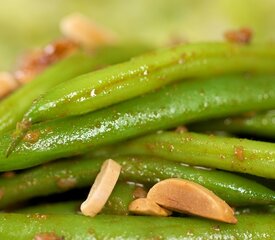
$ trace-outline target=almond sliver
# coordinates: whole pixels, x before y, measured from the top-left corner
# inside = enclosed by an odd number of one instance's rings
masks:
[[[82,203],[80,208],[82,213],[87,216],[91,216],[92,217],[98,214],[102,209],[106,203],[112,192],[119,177],[120,171],[121,171],[121,167],[118,163],[111,159],[107,159],[103,164],[99,173],[96,178],[94,183],[92,186],[88,196],[86,200]]]
[[[160,216],[166,217],[172,214],[172,212],[159,206],[159,205],[149,199],[145,198],[140,198],[131,202],[128,208],[130,212],[139,215]]]

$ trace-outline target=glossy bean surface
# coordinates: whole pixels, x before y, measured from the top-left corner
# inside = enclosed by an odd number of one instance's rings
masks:
[[[25,113],[36,99],[56,85],[63,82],[80,75],[105,66],[127,60],[131,57],[144,51],[149,48],[142,46],[136,46],[118,46],[99,49],[92,55],[87,54],[80,52],[74,54],[63,60],[53,65],[48,68],[29,83],[25,85],[11,95],[0,102],[0,132],[4,132],[6,130],[15,128],[17,122],[21,121]]]
[[[111,195],[105,205],[100,214],[125,215],[129,215],[128,207],[131,201],[135,200],[135,192],[137,188],[134,184],[130,184],[118,182],[115,187]],[[59,202],[47,203],[30,206],[13,211],[17,213],[25,213],[32,214],[30,213],[47,214],[75,214],[80,212],[80,205],[85,199],[70,201]],[[88,190],[87,193],[88,195]]]
[[[159,158],[141,157],[116,157],[113,159],[122,165],[122,171],[119,179],[123,182],[129,181],[144,184],[151,185],[161,180],[169,178],[181,178],[196,182],[211,190],[227,202],[234,205],[275,204],[275,192],[255,182],[231,173],[213,170],[195,168],[182,165],[178,163],[165,160]],[[107,158],[92,158],[88,156],[82,159],[58,161],[45,166],[33,168],[8,179],[4,178],[0,179],[1,192],[0,207],[4,208],[12,204],[25,200],[40,196],[44,196],[56,193],[64,192],[74,188],[87,187],[91,186],[103,162]]]
[[[16,123],[20,121],[27,110],[31,105],[34,100],[50,88],[62,82],[78,75],[86,72],[90,69],[91,65],[91,56],[86,55],[78,53],[71,56],[51,66],[29,83],[25,85],[15,92],[0,102],[0,132],[4,132],[5,130],[15,128]],[[76,66],[73,69],[72,66]]]
[[[33,239],[47,233],[52,235],[57,239],[75,240],[80,239],[146,239],[186,239],[195,240],[199,239],[203,240],[216,239],[248,239],[259,240],[272,239],[275,234],[275,214],[262,214],[242,215],[238,216],[238,224],[234,225],[192,217],[177,218],[173,217],[162,218],[158,217],[126,216],[119,216],[103,215],[92,218],[79,215],[57,214],[46,215],[30,214],[8,214],[0,213],[1,226],[0,231],[0,238],[7,240],[26,240]]]
[[[13,132],[8,132],[2,135],[0,139],[0,171],[3,171],[26,168],[63,157],[66,157],[89,151],[103,145],[114,143],[144,134],[177,126],[183,124],[216,117],[222,117],[252,110],[260,110],[269,109],[275,106],[275,85],[274,76],[253,76],[232,75],[226,76],[196,80],[196,81],[191,80],[166,87],[156,92],[118,104],[117,105],[84,115],[61,119],[33,125],[24,138],[18,145],[10,156],[6,158],[6,151],[10,143],[13,139]]]
[[[150,155],[197,166],[202,166],[221,169],[229,171],[246,173],[272,179],[275,179],[274,170],[275,172],[275,143],[271,143],[237,138],[229,137],[224,137],[187,132],[174,132],[170,131],[157,134],[150,135],[117,145],[100,149],[93,154],[97,155],[104,154],[108,155],[112,154],[123,155],[127,155],[131,154],[138,155]]]
[[[263,137],[267,137],[271,139],[275,139],[275,110],[271,110],[263,112],[246,114],[249,116],[239,116],[216,120],[206,121],[190,125],[189,128],[195,131],[204,131],[219,130],[237,134],[246,134]]]
[[[57,86],[45,95],[40,98],[30,109],[25,116],[25,120],[33,122],[38,122],[61,117],[84,114],[145,93],[156,89],[169,83],[193,77],[211,76],[221,74],[241,72],[266,73],[275,73],[275,45],[255,44],[246,45],[225,43],[197,43],[195,44],[186,44],[171,48],[158,50],[132,59],[130,61],[109,67],[103,70],[93,72],[83,75],[63,84]]]

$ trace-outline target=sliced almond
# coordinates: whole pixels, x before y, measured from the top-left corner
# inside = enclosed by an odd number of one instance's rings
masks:
[[[88,18],[78,13],[75,13],[64,18],[60,23],[60,27],[62,34],[70,39],[86,48],[93,49],[98,46],[103,45],[113,44],[116,42],[116,38],[113,33],[104,29],[93,22]]]
[[[121,166],[113,160],[109,159],[104,162],[98,175],[97,176],[93,185],[86,200],[82,203],[80,208],[82,213],[87,216],[94,216],[99,213],[106,203],[114,188],[119,176],[121,170]]]
[[[147,198],[168,209],[177,212],[190,214],[212,219],[218,220],[224,222],[231,223],[235,223],[238,221],[234,216],[234,212],[230,206],[224,201],[217,196],[212,192],[204,187],[196,183],[189,181],[181,179],[167,179],[156,184],[150,189],[147,195]]]
[[[144,215],[157,216],[161,216],[165,217],[171,215],[172,213],[172,212],[168,210],[161,207],[153,201],[147,198],[139,198],[131,202],[128,208],[130,212],[139,215]]]
[[[16,82],[12,74],[11,74],[7,72],[0,72],[0,98],[1,98],[8,94],[17,88],[19,84]]]

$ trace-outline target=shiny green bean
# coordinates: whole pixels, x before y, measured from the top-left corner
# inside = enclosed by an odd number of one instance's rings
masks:
[[[61,119],[33,125],[24,138],[15,149],[13,153],[7,158],[6,151],[12,139],[12,132],[8,132],[2,135],[0,139],[0,171],[4,171],[25,168],[40,164],[51,160],[74,155],[88,151],[100,146],[120,141],[157,130],[170,128],[183,124],[218,117],[224,117],[230,115],[253,110],[262,110],[269,109],[275,106],[275,85],[274,76],[235,76],[221,76],[208,79],[192,80],[165,87],[159,91],[137,98],[94,112],[84,115]]]
[[[235,209],[235,213],[236,215],[253,214],[259,214],[257,213],[264,214],[275,214],[275,205],[263,205],[261,206],[257,206],[243,207],[239,207]]]
[[[154,134],[117,145],[100,149],[99,148],[98,153],[94,152],[95,155],[132,155],[146,155],[160,157],[171,160],[182,162],[187,164],[221,169],[236,172],[247,173],[267,178],[275,179],[274,171],[275,167],[275,143],[271,143],[228,137],[221,137],[217,136],[200,134],[189,132],[165,132],[158,134]]]
[[[119,179],[123,182],[129,181],[144,184],[149,186],[161,180],[178,177],[199,183],[214,192],[219,196],[230,204],[236,206],[260,204],[275,204],[275,192],[255,182],[231,173],[206,169],[201,169],[185,166],[178,163],[164,160],[159,158],[145,157],[140,156],[138,157],[116,157],[113,159],[122,165],[122,171]],[[1,192],[0,207],[4,208],[12,204],[38,196],[45,196],[50,194],[68,191],[69,189],[90,186],[95,178],[103,162],[107,158],[92,158],[88,156],[81,159],[59,161],[27,170],[9,179],[0,179]]]
[[[63,84],[57,86],[37,101],[25,115],[25,119],[34,122],[38,122],[68,116],[84,114],[145,93],[151,91],[169,83],[191,77],[197,77],[213,75],[225,73],[245,72],[249,71],[256,72],[270,72],[275,73],[275,45],[259,44],[244,45],[225,43],[197,43],[195,44],[186,44],[172,48],[157,51],[134,58],[127,62],[112,66],[103,70],[90,73],[83,75]]]
[[[29,83],[24,86],[7,98],[0,102],[0,132],[14,128],[18,121],[22,120],[23,116],[35,99],[56,85],[60,83],[80,75],[104,66],[128,60],[131,57],[141,53],[148,49],[148,47],[137,45],[121,46],[107,47],[99,49],[92,55],[88,55],[83,53],[76,53],[69,57],[51,66]]]
[[[226,131],[231,133],[240,134],[246,134],[263,137],[267,137],[275,140],[275,110],[269,110],[269,111],[258,113],[251,113],[251,116],[245,116],[231,117],[224,119],[207,121],[194,124],[192,124],[188,127],[193,130],[198,131],[204,131],[219,130]]]
[[[0,131],[1,133],[8,129],[11,129],[15,127],[17,122],[21,120],[24,114],[31,105],[33,101],[46,91],[59,83],[86,72],[91,68],[94,61],[92,57],[85,54],[77,53],[51,66],[29,83],[25,85],[15,92],[0,102]],[[83,64],[78,64],[81,62]]]
[[[58,202],[35,205],[19,209],[18,209],[13,213],[44,214],[75,214],[79,212],[80,206],[82,201],[78,201],[74,200],[75,201]],[[275,205],[261,205],[257,206],[235,207],[235,215],[254,214],[270,214],[275,213]],[[119,215],[129,215],[128,209],[124,208],[127,211],[120,211],[120,209],[111,207],[108,203],[112,203],[113,199],[111,194],[110,200],[108,200],[107,205],[103,209],[100,214]],[[117,200],[124,201],[124,198],[117,194]],[[123,203],[123,207],[128,206],[130,202],[125,202],[125,206]],[[123,191],[118,193],[123,195],[124,193]]]
[[[190,240],[229,239],[249,239],[258,240],[273,239],[275,232],[275,214],[254,214],[237,216],[239,222],[235,225],[232,225],[224,223],[192,217],[169,217],[165,218],[157,217],[129,216],[120,216],[104,215],[93,218],[77,215],[68,214],[62,215],[53,214],[49,215],[29,214],[8,214],[0,213],[0,220],[1,224],[0,233],[0,238],[7,240],[20,240],[41,239],[43,237],[50,236],[54,239],[64,239],[68,240],[87,239],[133,239],[186,239]]]
[[[105,205],[100,214],[125,215],[129,215],[128,207],[131,201],[135,200],[135,191],[137,187],[133,184],[122,183],[118,182],[116,185],[111,195]],[[81,199],[83,200],[50,203],[34,205],[19,209],[13,212],[19,213],[23,213],[54,214],[75,214],[80,211],[80,204],[86,199]]]

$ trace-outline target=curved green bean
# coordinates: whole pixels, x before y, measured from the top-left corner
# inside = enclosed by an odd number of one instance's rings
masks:
[[[17,122],[21,120],[24,114],[38,96],[59,83],[83,73],[87,72],[91,67],[91,63],[95,61],[89,56],[81,53],[77,53],[51,66],[42,73],[36,77],[36,79],[25,85],[11,95],[0,102],[0,132],[4,132],[5,130],[14,128]],[[83,64],[78,64],[80,62]]]
[[[212,191],[228,203],[234,206],[262,204],[275,204],[275,192],[254,181],[239,176],[232,173],[215,170],[196,168],[182,165],[180,163],[163,160],[159,158],[137,156],[121,162],[120,160],[124,157],[114,158],[114,159],[119,161],[123,167],[122,170],[122,174],[120,178],[123,181],[131,180],[135,182],[145,183],[155,183],[161,180],[172,178],[180,178],[192,181],[204,186]]]
[[[270,143],[237,138],[227,137],[222,137],[210,135],[206,135],[189,132],[165,132],[158,134],[154,134],[117,145],[101,149],[94,153],[96,155],[105,154],[109,155],[113,154],[122,155],[149,155],[181,162],[192,165],[209,167],[238,172],[247,173],[267,178],[275,179],[274,171],[275,167],[275,143]]]
[[[256,72],[270,72],[275,73],[275,45],[271,46],[267,44],[258,44],[244,45],[225,43],[196,43],[194,44],[186,44],[172,48],[160,50],[134,58],[127,62],[112,66],[100,71],[97,71],[83,75],[63,84],[57,86],[45,95],[40,98],[30,109],[27,113],[24,118],[34,123],[66,116],[78,115],[90,112],[145,93],[161,87],[166,84],[180,80],[184,78],[214,75],[224,73],[245,72],[249,71]]]
[[[125,215],[129,215],[128,207],[131,201],[135,200],[135,193],[136,187],[134,184],[120,183],[119,181],[116,185],[111,195],[105,205],[100,214]],[[28,213],[51,214],[75,214],[80,211],[80,204],[86,199],[82,199],[82,201],[71,201],[52,203],[41,204],[27,207],[19,209],[12,212],[21,213]]]
[[[129,181],[151,185],[161,180],[178,177],[196,182],[211,190],[230,204],[235,205],[275,204],[275,192],[257,183],[234,174],[220,171],[200,169],[181,165],[181,164],[164,160],[159,158],[145,157],[122,157],[113,159],[122,165],[122,171],[119,179],[123,182]],[[92,158],[88,156],[82,159],[68,160],[60,161],[31,169],[19,174],[12,178],[8,179],[0,179],[1,192],[0,207],[4,208],[19,201],[26,200],[38,196],[43,196],[55,193],[67,191],[68,189],[90,186],[95,178],[103,162],[107,158]]]
[[[92,56],[82,53],[77,53],[51,66],[29,83],[24,86],[7,98],[0,102],[0,132],[4,132],[5,130],[14,128],[18,121],[22,120],[23,116],[35,99],[56,85],[69,79],[107,65],[116,63],[127,60],[131,57],[141,53],[148,49],[148,47],[136,45],[130,46],[123,46],[105,47],[97,50]]]
[[[43,163],[51,160],[74,155],[88,151],[100,146],[120,141],[157,130],[170,128],[183,124],[216,117],[224,117],[230,115],[252,110],[262,110],[269,109],[275,106],[275,85],[274,76],[222,76],[214,78],[187,81],[166,87],[159,91],[137,98],[85,115],[61,119],[33,125],[24,138],[17,146],[12,154],[7,159],[6,151],[12,139],[12,131],[2,135],[0,139],[0,171],[4,171],[25,168]]]
[[[260,214],[242,215],[238,216],[238,224],[234,225],[192,217],[169,217],[165,218],[157,217],[131,216],[118,216],[104,215],[93,218],[77,215],[63,215],[15,214],[8,214],[0,213],[0,220],[1,224],[0,233],[0,238],[7,240],[21,240],[40,239],[39,236],[53,236],[57,239],[75,240],[79,239],[137,239],[184,239],[195,240],[199,239],[203,240],[216,239],[248,239],[259,240],[272,239],[275,234],[275,214]]]
[[[222,130],[232,133],[258,135],[256,136],[267,137],[274,139],[275,137],[275,110],[272,110],[264,112],[255,114],[251,116],[245,116],[231,117],[224,119],[207,121],[193,124],[187,127],[196,131],[201,131]]]
[[[131,57],[141,53],[148,49],[148,47],[140,45],[131,45],[127,46],[117,46],[100,48],[92,55],[81,53],[75,54],[51,66],[29,83],[25,85],[13,94],[0,102],[0,133],[8,129],[15,129],[16,123],[22,120],[23,116],[35,100],[39,102],[38,97],[56,85],[70,79],[93,70],[104,67],[108,65],[128,60]],[[27,127],[26,121],[22,124],[18,125],[18,129]],[[16,133],[20,130],[17,130],[13,135],[19,134],[19,138],[21,133]],[[75,79],[71,81],[79,81]]]

